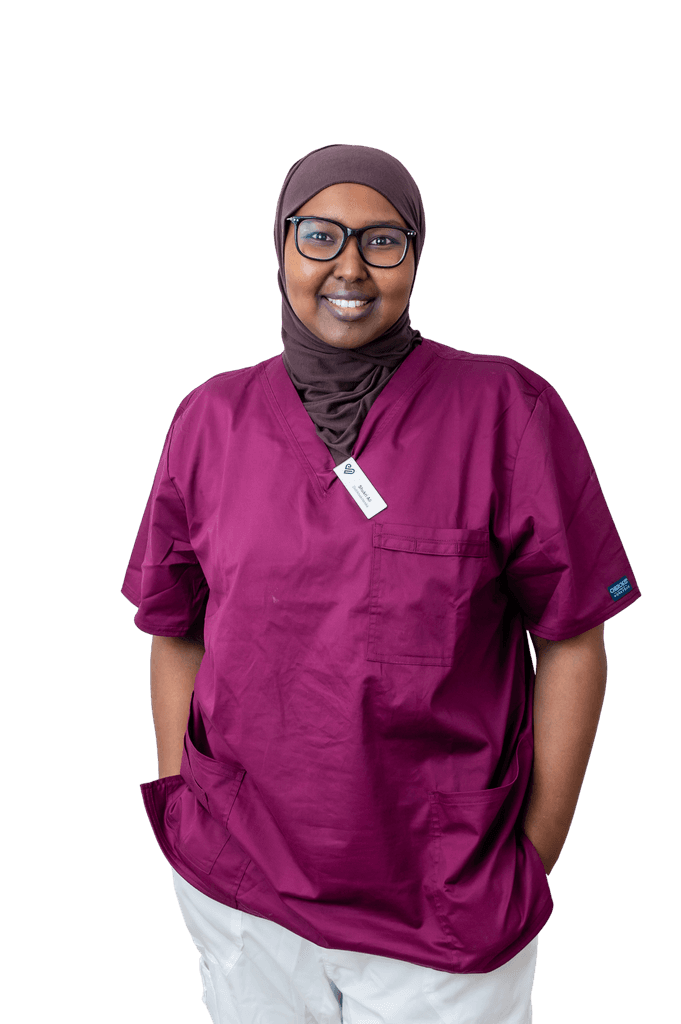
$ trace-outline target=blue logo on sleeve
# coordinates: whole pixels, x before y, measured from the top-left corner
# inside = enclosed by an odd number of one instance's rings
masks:
[[[631,584],[627,577],[625,576],[608,587],[608,590],[613,600],[616,601],[620,599],[633,589]]]

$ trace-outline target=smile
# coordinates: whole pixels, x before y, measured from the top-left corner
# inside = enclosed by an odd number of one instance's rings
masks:
[[[375,299],[346,299],[336,298],[332,296],[321,296],[322,299],[331,315],[338,320],[347,322],[352,321],[357,321],[368,317],[372,312],[374,308]]]

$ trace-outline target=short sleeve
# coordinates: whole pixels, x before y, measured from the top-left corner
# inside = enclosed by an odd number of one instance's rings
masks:
[[[138,609],[134,621],[138,628],[153,635],[180,637],[203,640],[203,622],[208,594],[208,585],[191,543],[185,505],[170,474],[169,462],[174,432],[186,404],[186,398],[176,412],[165,440],[161,456],[124,579],[122,592]]]
[[[551,386],[540,394],[519,445],[510,496],[509,527],[512,551],[505,568],[508,587],[523,611],[525,627],[532,633],[549,640],[560,641],[592,629],[630,605],[641,595],[583,440],[566,407]]]

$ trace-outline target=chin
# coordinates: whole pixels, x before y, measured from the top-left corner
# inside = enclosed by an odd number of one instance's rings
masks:
[[[370,342],[374,338],[365,338],[356,340],[351,338],[337,338],[332,340],[328,338],[322,338],[321,340],[333,347],[347,349],[354,349],[362,347]]]
[[[361,347],[378,337],[381,332],[372,331],[359,333],[351,329],[334,331],[330,332],[327,330],[322,331],[314,329],[310,326],[309,328],[316,336],[327,344],[334,347],[348,349]]]

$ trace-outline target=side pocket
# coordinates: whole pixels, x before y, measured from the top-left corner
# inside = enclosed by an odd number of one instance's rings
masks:
[[[515,943],[526,928],[531,928],[539,913],[550,913],[550,895],[539,855],[526,837],[520,838],[519,818],[530,775],[532,760],[532,735],[529,730],[519,739],[503,785],[485,790],[461,792],[430,792],[431,834],[432,900],[443,931],[455,952],[459,970],[487,970],[479,964],[493,964],[498,956]]]
[[[241,766],[219,762],[197,750],[187,729],[185,735],[180,774],[198,801],[212,818],[227,828],[230,814],[246,772]]]
[[[141,786],[146,809],[157,840],[164,854],[175,870],[183,870],[195,884],[201,884],[201,879],[211,872],[217,858],[230,839],[230,835],[219,822],[214,820],[200,804],[182,776],[178,775],[155,780]]]
[[[503,839],[503,832],[512,833],[512,827],[503,828],[500,819],[509,817],[501,813],[507,800],[519,781],[520,769],[519,755],[524,739],[520,739],[509,769],[509,779],[504,785],[484,790],[448,792],[434,791],[430,792],[431,810],[431,830],[438,848],[438,869],[436,883],[438,890],[449,890],[472,877],[482,862],[490,855]]]

